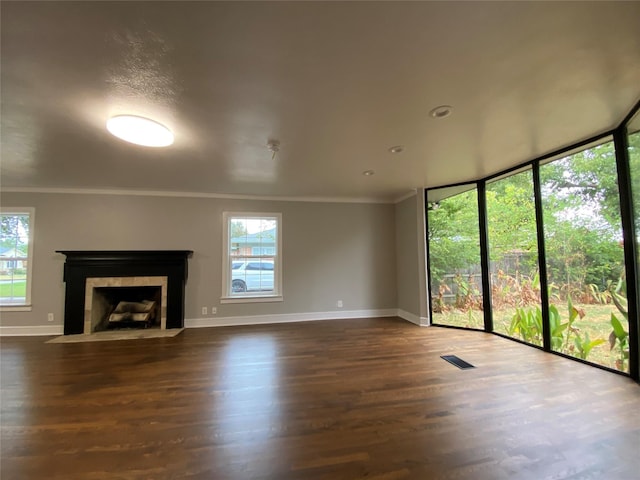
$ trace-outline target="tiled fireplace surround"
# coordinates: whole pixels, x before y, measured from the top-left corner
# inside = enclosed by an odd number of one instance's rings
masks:
[[[157,287],[161,288],[160,318],[160,329],[166,330],[167,283],[169,279],[165,276],[160,277],[148,276],[143,277],[94,277],[86,279],[85,288],[85,296],[84,323],[83,334],[89,334],[94,333],[95,329],[102,321],[103,314],[102,309],[97,307],[94,303],[94,299],[98,302],[96,289],[104,288],[133,287]]]
[[[62,250],[57,252],[67,256],[64,267],[65,297],[64,328],[65,335],[91,333],[97,320],[91,313],[96,296],[94,289],[104,287],[161,287],[160,325],[162,329],[180,328],[184,327],[185,290],[188,268],[188,258],[194,253],[189,250],[139,251],[74,251]]]

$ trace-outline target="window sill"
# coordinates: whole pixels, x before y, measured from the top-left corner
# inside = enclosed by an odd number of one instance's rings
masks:
[[[17,305],[4,304],[6,305],[0,305],[0,312],[23,312],[32,311],[32,306],[30,305],[21,305],[15,304]]]
[[[272,302],[282,302],[283,300],[282,295],[256,295],[252,296],[245,296],[225,297],[221,297],[220,304],[244,303],[249,303]]]

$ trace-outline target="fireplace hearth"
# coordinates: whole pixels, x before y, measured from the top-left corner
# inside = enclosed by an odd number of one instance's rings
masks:
[[[103,329],[122,327],[151,327],[165,329],[184,327],[184,306],[188,259],[194,252],[185,250],[145,251],[65,251],[56,251],[65,255],[64,278],[65,286],[64,335],[90,333]],[[149,312],[135,311],[145,309],[140,305],[125,305],[130,303],[141,304],[145,302],[154,302]],[[141,314],[150,313],[146,318]]]

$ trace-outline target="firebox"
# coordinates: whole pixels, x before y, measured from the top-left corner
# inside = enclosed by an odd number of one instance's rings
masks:
[[[105,278],[87,278],[86,285],[84,327],[84,334],[113,329],[154,328],[166,329],[166,296],[167,277],[109,277]]]

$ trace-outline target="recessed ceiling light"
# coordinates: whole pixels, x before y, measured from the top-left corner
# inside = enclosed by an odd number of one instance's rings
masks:
[[[171,145],[174,141],[174,135],[167,127],[153,120],[143,117],[132,115],[119,115],[110,118],[107,122],[107,130],[115,136],[125,141],[139,145],[153,147],[163,147]]]
[[[439,119],[447,117],[452,113],[453,107],[448,105],[443,105],[436,107],[429,112],[430,116],[434,118]]]
[[[400,145],[395,146],[391,147],[387,150],[391,153],[395,153],[394,154],[400,153],[404,151],[404,146]]]
[[[375,171],[373,170],[366,170],[361,173],[365,176],[371,176],[375,174]]]

